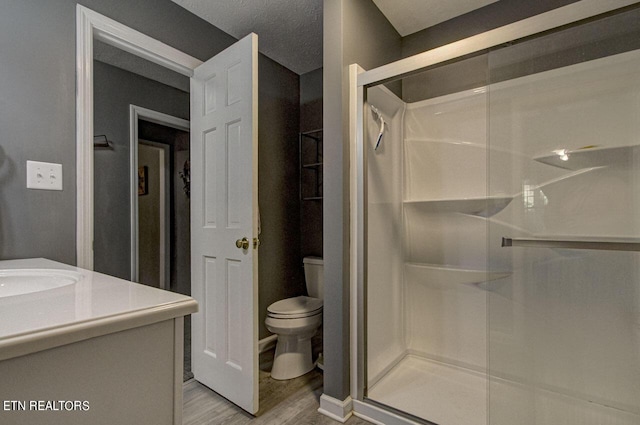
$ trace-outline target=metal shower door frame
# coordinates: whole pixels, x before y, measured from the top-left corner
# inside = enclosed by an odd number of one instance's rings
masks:
[[[426,68],[482,51],[510,42],[535,35],[639,3],[631,0],[583,0],[501,27],[367,71],[355,63],[349,67],[350,167],[350,215],[351,221],[350,236],[351,244],[350,248],[351,266],[350,275],[351,289],[350,327],[351,359],[350,372],[351,396],[354,414],[379,422],[390,424],[416,424],[412,420],[384,409],[365,400],[366,382],[366,264],[367,257],[366,246],[366,154],[364,140],[364,112],[367,88],[418,73]]]

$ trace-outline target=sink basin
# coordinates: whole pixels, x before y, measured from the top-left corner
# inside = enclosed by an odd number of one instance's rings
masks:
[[[82,278],[81,274],[73,271],[49,269],[6,269],[0,271],[0,298],[15,296],[50,290],[77,283]]]

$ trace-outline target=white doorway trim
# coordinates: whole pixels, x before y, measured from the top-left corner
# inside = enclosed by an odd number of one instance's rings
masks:
[[[78,267],[93,270],[94,206],[93,120],[94,116],[93,101],[93,39],[101,41],[187,76],[191,77],[195,68],[203,62],[178,50],[80,5],[77,5],[76,22],[76,73],[77,77],[76,120],[76,189],[77,193],[76,210],[76,262]]]
[[[140,119],[173,128],[189,132],[190,130],[190,125],[189,121],[172,116],[135,105],[130,105],[130,193],[131,253],[131,280],[139,282],[139,233],[138,210],[138,146],[139,140],[138,127],[138,123]],[[165,252],[169,252],[170,241],[167,236],[163,244]],[[170,220],[167,219],[165,225],[165,235],[169,235]],[[167,203],[170,197],[165,194]],[[167,180],[167,190],[169,186],[169,182]]]

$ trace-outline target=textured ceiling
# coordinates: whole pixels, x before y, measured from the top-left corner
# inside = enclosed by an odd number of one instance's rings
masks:
[[[259,50],[267,56],[298,74],[302,74],[322,67],[322,0],[171,0],[222,30],[239,39],[252,32],[259,35]]]
[[[499,0],[373,0],[378,7],[398,32],[403,37],[445,21],[498,1]]]
[[[259,51],[298,74],[302,74],[322,67],[322,0],[171,0],[238,39],[242,38],[252,31],[259,35]],[[405,36],[492,3],[499,0],[372,0],[401,35]]]

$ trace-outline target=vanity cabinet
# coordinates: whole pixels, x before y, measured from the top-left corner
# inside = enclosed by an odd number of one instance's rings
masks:
[[[123,424],[182,425],[183,337],[183,316],[197,311],[197,303],[192,298],[42,259],[26,260],[0,261],[0,280],[5,270],[23,270],[31,268],[39,270],[66,269],[78,274],[79,280],[71,285],[22,295],[0,297],[0,310],[4,314],[0,326],[0,397],[3,401],[0,424],[54,425],[59,424]]]

